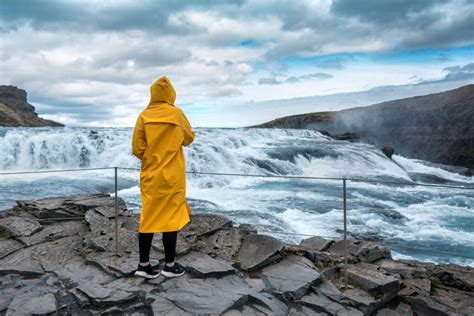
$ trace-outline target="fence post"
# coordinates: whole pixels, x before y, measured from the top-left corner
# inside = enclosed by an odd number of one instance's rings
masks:
[[[114,167],[115,175],[115,255],[119,256],[118,255],[118,167]]]
[[[343,181],[343,212],[344,232],[344,288],[347,289],[347,213],[346,192],[346,179],[344,176]]]

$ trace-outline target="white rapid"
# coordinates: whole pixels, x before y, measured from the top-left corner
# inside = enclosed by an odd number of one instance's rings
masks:
[[[396,155],[390,160],[376,147],[364,144],[333,140],[315,131],[264,129],[197,129],[196,141],[186,150],[188,171],[195,171],[265,175],[298,175],[337,178],[343,177],[405,182],[429,178],[442,184],[473,186],[474,178],[454,173],[428,163]],[[452,262],[474,265],[474,248],[471,244],[474,239],[474,190],[378,184],[348,181],[349,230],[353,236],[380,240],[391,246],[396,255],[439,262]],[[302,180],[275,178],[254,178],[189,174],[188,179],[188,196],[195,212],[213,212],[223,214],[239,222],[254,223],[262,231],[292,232],[302,234],[312,234],[338,238],[342,227],[341,180]],[[139,161],[131,155],[131,128],[12,128],[0,130],[0,171],[105,167],[139,168]],[[48,196],[89,192],[111,192],[113,188],[113,170],[74,173],[4,176],[0,180],[0,209],[10,207],[17,199],[30,199]],[[138,172],[119,170],[119,195],[139,213],[140,207]],[[276,237],[289,241],[298,242],[301,236],[273,233]],[[453,257],[443,252],[458,254]]]

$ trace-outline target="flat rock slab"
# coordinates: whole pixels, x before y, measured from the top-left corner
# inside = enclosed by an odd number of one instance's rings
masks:
[[[390,251],[384,246],[378,243],[368,241],[358,240],[354,240],[350,239],[352,240],[347,240],[347,252],[348,256],[352,256],[356,257],[361,261],[370,263],[380,259],[391,258]],[[345,244],[344,240],[339,240],[341,241],[337,241],[328,248],[328,251],[335,255],[340,256],[344,256],[344,250]]]
[[[327,297],[323,295],[314,293],[310,293],[303,297],[297,302],[299,302],[310,307],[316,311],[328,314],[328,315],[353,316],[363,315],[363,313],[353,308],[345,306],[339,303],[333,301]]]
[[[44,225],[42,230],[30,236],[18,237],[16,238],[26,245],[30,246],[66,237],[76,235],[81,236],[85,234],[88,230],[87,225],[82,221],[65,221],[63,222],[55,223],[48,225]]]
[[[410,265],[406,263],[391,260],[387,259],[383,259],[375,263],[383,269],[391,273],[397,273],[406,278],[419,278],[425,276],[427,271],[424,267],[419,267]]]
[[[5,274],[10,274],[35,275],[40,275],[45,272],[41,263],[36,257],[36,249],[30,248],[23,249],[25,250],[15,252],[1,259],[0,260],[0,275]]]
[[[276,259],[275,256],[284,249],[284,243],[273,237],[265,235],[247,235],[244,239],[239,254],[239,258],[241,269],[248,271],[254,271],[270,263]]]
[[[1,259],[14,252],[24,247],[25,246],[21,243],[13,239],[0,239],[0,259]]]
[[[272,293],[286,300],[295,300],[300,299],[313,284],[321,281],[321,274],[317,271],[312,263],[308,259],[292,255],[290,255],[279,262],[262,269],[261,276],[268,285],[268,287]]]
[[[248,302],[244,305],[238,308],[229,310],[222,315],[226,316],[255,315],[268,315],[283,316],[288,315],[288,307],[283,302],[279,300],[275,297],[270,294],[266,293],[254,293],[249,295]]]
[[[429,296],[431,292],[431,281],[428,279],[424,279],[418,278],[420,279],[406,279],[402,281],[402,288],[397,295],[402,296],[406,296],[425,295]]]
[[[117,256],[113,254],[109,253],[92,252],[86,255],[86,264],[93,265],[101,269],[106,272],[114,275],[118,277],[127,276],[133,274],[137,268],[137,265],[139,261],[139,256],[137,253],[131,254],[124,256]]]
[[[234,274],[235,270],[229,262],[219,259],[215,259],[205,254],[198,252],[193,252],[180,258],[180,263],[185,266],[186,270],[194,276],[202,278],[215,277],[221,277],[227,275]]]
[[[191,222],[183,228],[181,232],[185,235],[190,234],[194,234],[200,236],[213,233],[218,230],[224,227],[228,227],[229,229],[233,225],[232,221],[225,217],[220,215],[205,213],[200,214],[191,214]]]
[[[334,301],[339,302],[344,298],[344,296],[330,280],[324,280],[320,283],[312,286],[312,289],[315,293],[326,296]]]
[[[361,311],[363,311],[365,315],[371,315],[373,311],[374,311],[378,308],[383,305],[384,301],[377,299],[365,291],[357,288],[352,289],[348,289],[344,291],[344,297],[342,301],[349,305],[354,307]]]
[[[29,236],[39,231],[43,228],[41,224],[36,220],[30,218],[11,216],[6,218],[0,219],[0,236],[8,237]]]
[[[238,308],[246,303],[248,296],[252,291],[244,280],[237,276],[226,276],[218,279],[214,278],[200,279],[190,279],[186,277],[182,277],[168,280],[162,284],[163,290],[159,295],[170,301],[180,309],[186,312],[196,315],[219,315],[228,310]]]
[[[106,194],[99,194],[95,195],[88,195],[78,196],[72,199],[66,199],[64,202],[65,205],[69,205],[74,207],[83,212],[94,208],[99,207],[115,208],[115,197],[110,196]],[[125,202],[120,197],[117,202],[118,202],[118,210],[122,211],[126,209]]]
[[[56,312],[56,300],[55,296],[51,293],[49,293],[38,295],[33,292],[21,293],[23,294],[16,295],[9,305],[6,315],[8,316],[29,315],[46,315],[51,314]]]
[[[109,218],[110,219],[115,218],[116,214],[115,209],[115,207],[109,206],[101,206],[93,208],[93,210],[105,217]],[[126,208],[124,208],[122,204],[123,203],[119,203],[120,206],[122,206],[117,208],[117,215],[120,216],[129,216],[130,214],[128,213]]]
[[[56,270],[56,273],[58,277],[65,286],[69,288],[75,287],[85,283],[94,284],[102,284],[112,282],[116,278],[95,266],[87,265],[83,258],[78,256],[73,258]]]
[[[390,297],[391,298],[395,297],[400,289],[400,283],[398,279],[392,276],[381,273],[370,269],[369,265],[365,264],[356,264],[358,265],[349,266],[347,270],[348,279],[353,283],[362,289],[366,290],[370,294],[377,297],[381,296],[386,298]]]
[[[324,251],[328,249],[329,247],[333,242],[332,240],[329,240],[322,237],[317,236],[313,236],[313,237],[308,238],[301,241],[300,244],[304,249],[312,251]]]
[[[200,249],[200,251],[223,258],[227,260],[234,260],[237,258],[239,250],[241,247],[243,238],[248,234],[237,229],[223,229],[205,237],[201,237],[198,242],[198,246]]]
[[[99,235],[103,235],[114,231],[115,225],[114,227],[114,222],[109,220],[108,218],[95,211],[95,209],[90,209],[92,210],[88,210],[85,214],[85,219],[88,224],[91,231],[95,234]]]

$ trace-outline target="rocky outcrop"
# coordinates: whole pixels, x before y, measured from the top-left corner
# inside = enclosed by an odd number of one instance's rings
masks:
[[[474,112],[474,84],[440,93],[385,102],[365,107],[353,108],[335,112],[318,112],[284,117],[253,127],[272,128],[284,128],[313,129],[322,131],[336,139],[353,141],[358,139],[362,141],[381,146],[387,146],[395,148],[396,152],[406,156],[449,165],[462,166],[474,169]]]
[[[0,126],[7,127],[32,127],[53,126],[60,127],[64,126],[63,124],[39,117],[35,110],[34,106],[27,102],[27,95],[26,91],[13,86],[0,85]]]
[[[212,214],[193,214],[191,222],[180,232],[177,246],[178,260],[187,270],[186,275],[179,278],[146,280],[132,276],[139,259],[137,237],[138,217],[127,211],[123,200],[119,199],[118,219],[119,239],[119,255],[115,255],[115,199],[107,195],[97,194],[42,199],[37,201],[19,201],[14,208],[0,212],[0,315],[87,315],[91,314],[118,315],[340,315],[472,315],[474,311],[474,270],[459,266],[392,260],[388,249],[381,244],[360,240],[350,240],[348,244],[348,288],[344,287],[344,242],[316,237],[305,239],[299,245],[285,244],[270,236],[258,234],[254,227],[247,224],[236,226],[227,218]],[[152,264],[159,264],[164,258],[160,235],[156,234],[151,252]]]

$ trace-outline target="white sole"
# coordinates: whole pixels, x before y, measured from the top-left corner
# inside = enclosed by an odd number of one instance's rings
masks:
[[[180,274],[175,274],[170,272],[162,271],[161,270],[161,274],[166,277],[170,278],[177,277],[184,275],[185,272],[184,271]]]
[[[133,274],[136,276],[141,277],[148,279],[154,279],[156,278],[161,274],[159,273],[156,275],[155,276],[147,274],[146,272],[142,271],[137,271]]]

